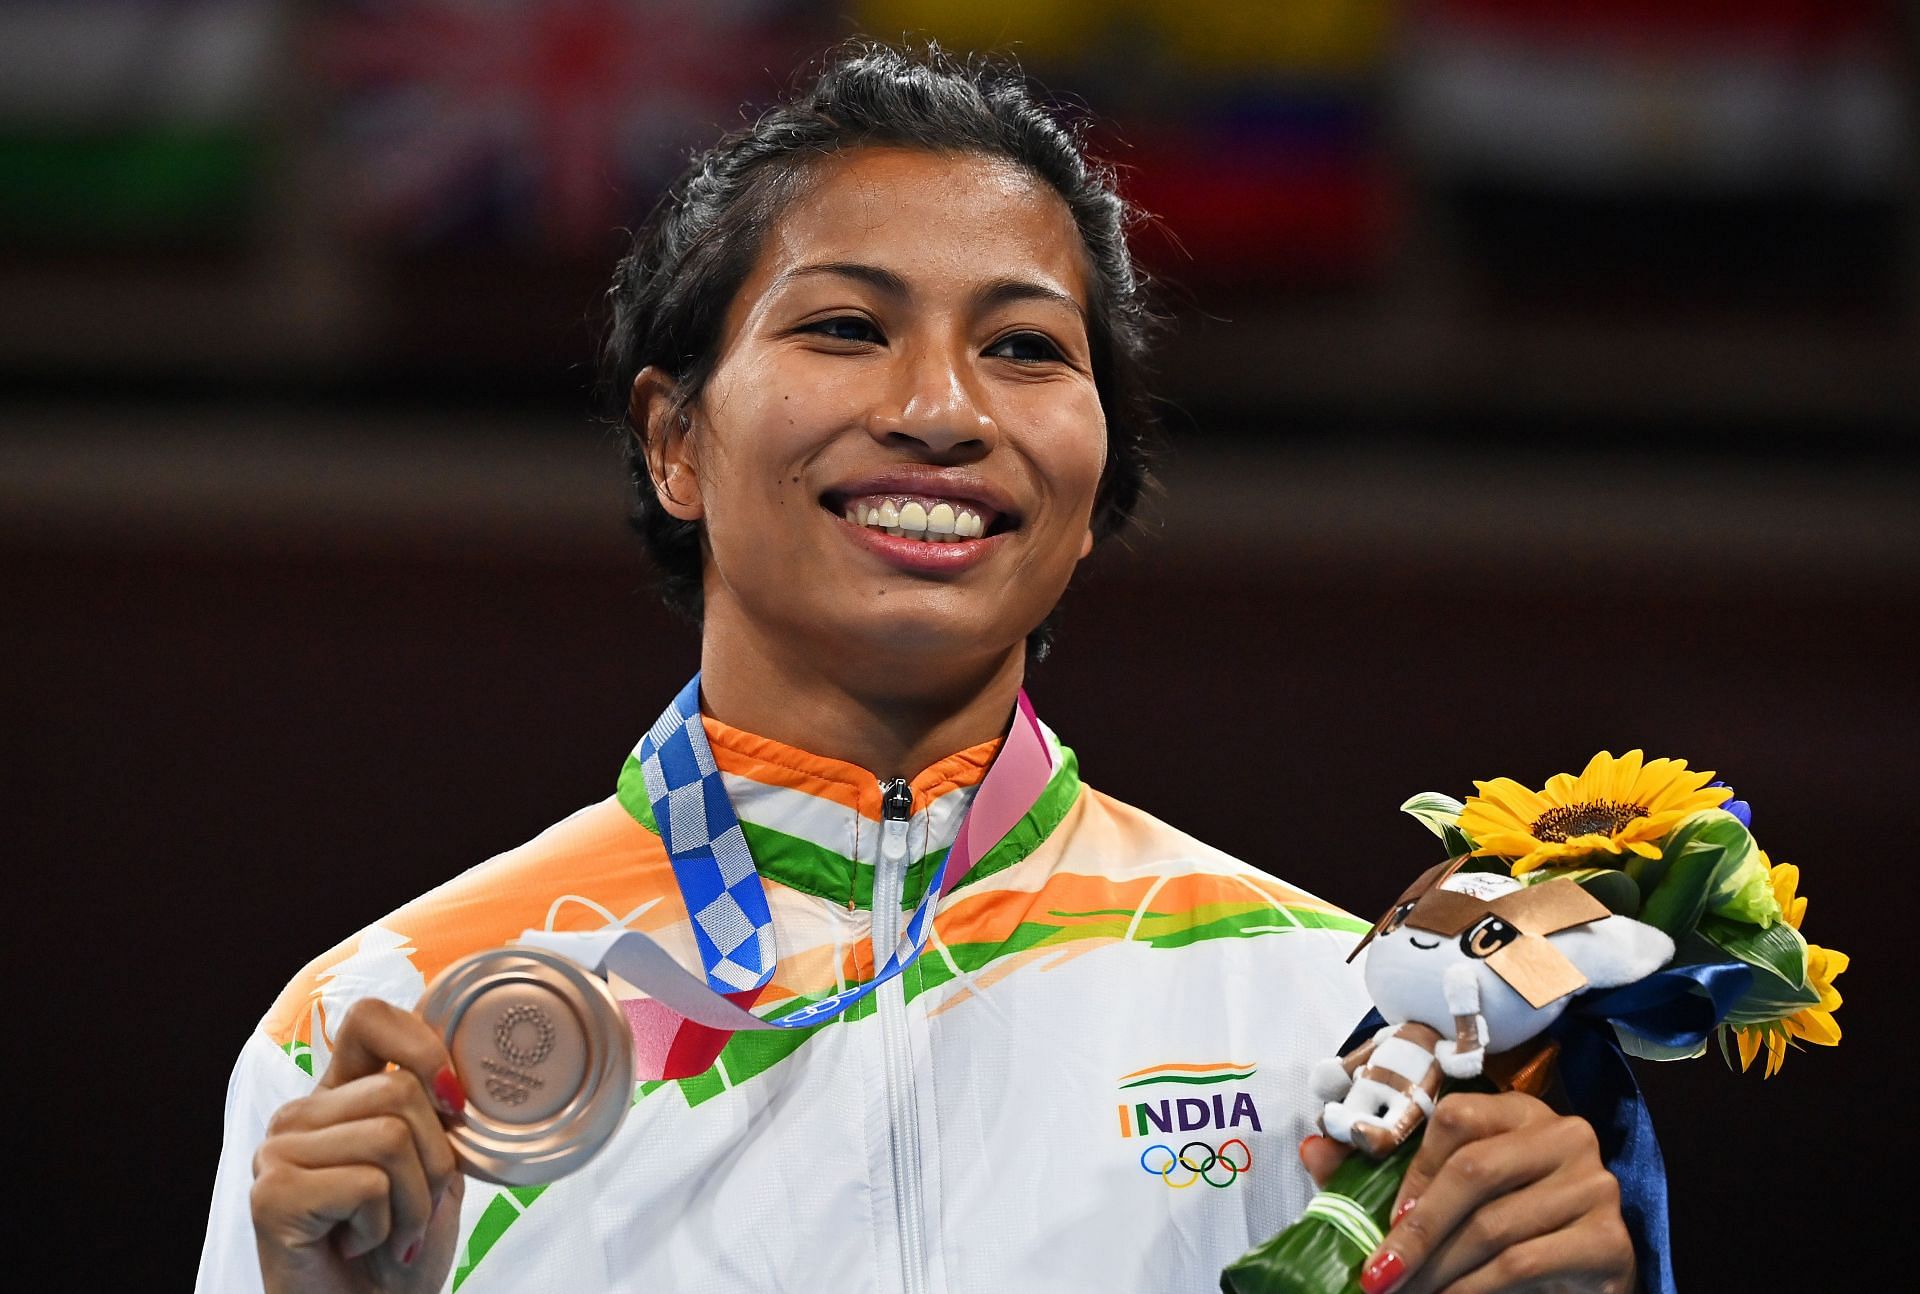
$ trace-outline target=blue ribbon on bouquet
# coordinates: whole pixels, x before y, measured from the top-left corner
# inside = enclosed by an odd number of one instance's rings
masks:
[[[1663,1047],[1685,1050],[1701,1046],[1751,983],[1752,970],[1742,962],[1672,967],[1625,986],[1576,996],[1563,1016],[1546,1033],[1560,1045],[1558,1073],[1572,1113],[1589,1121],[1597,1134],[1604,1164],[1620,1183],[1622,1216],[1633,1240],[1642,1288],[1649,1294],[1676,1294],[1671,1261],[1667,1182],[1663,1158],[1644,1099],[1613,1029],[1621,1028]],[[1386,1022],[1372,1010],[1339,1050],[1343,1056],[1372,1036]]]

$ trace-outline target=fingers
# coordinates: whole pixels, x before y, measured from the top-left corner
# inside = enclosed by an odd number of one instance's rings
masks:
[[[1636,1285],[1630,1240],[1616,1210],[1610,1218],[1602,1214],[1588,1215],[1573,1226],[1545,1235],[1537,1236],[1501,1251],[1478,1269],[1445,1286],[1442,1294],[1499,1294],[1519,1290],[1578,1290],[1585,1294],[1631,1294]]]
[[[349,1233],[342,1241],[342,1255],[354,1258],[391,1239],[396,1257],[403,1257],[424,1233],[433,1208],[433,1193],[403,1120],[385,1116],[284,1136],[277,1151],[291,1166],[323,1174],[339,1168],[376,1168],[375,1177],[361,1179],[377,1193],[366,1198],[349,1220]]]
[[[426,1233],[442,1194],[457,1177],[457,1161],[436,1113],[416,1079],[406,1070],[387,1070],[290,1103],[276,1112],[255,1163],[255,1226],[277,1232],[291,1245],[314,1244],[328,1227],[346,1222],[340,1243],[343,1256],[356,1257],[388,1241],[395,1261],[408,1262]],[[359,1191],[353,1208],[343,1217],[336,1210],[349,1189]],[[335,1170],[356,1169],[348,1179]]]
[[[315,1169],[270,1164],[257,1173],[251,1196],[256,1232],[264,1251],[270,1245],[285,1250],[300,1250],[323,1242],[336,1227],[342,1227],[340,1246],[344,1256],[357,1257],[377,1247],[391,1233],[387,1177],[377,1168],[366,1164],[350,1163]]]
[[[1587,1184],[1557,1173],[1521,1189],[1513,1190],[1472,1210],[1425,1253],[1405,1287],[1406,1294],[1437,1291],[1499,1259],[1501,1255],[1540,1236],[1572,1226],[1591,1210],[1594,1196]],[[1397,1244],[1419,1234],[1413,1224],[1430,1201],[1421,1200],[1404,1215]],[[1449,1224],[1446,1218],[1435,1223],[1436,1232]],[[1445,1176],[1435,1190],[1445,1190]],[[1406,1247],[1417,1248],[1421,1240],[1415,1240]],[[1492,1150],[1498,1141],[1482,1143]]]
[[[265,1264],[270,1246],[289,1256],[303,1250],[311,1261],[331,1243],[343,1259],[359,1258],[387,1244],[390,1260],[404,1265],[416,1258],[443,1195],[457,1178],[457,1163],[443,1125],[460,1119],[466,1101],[440,1038],[419,1018],[382,1001],[367,998],[351,1008],[334,1040],[333,1059],[314,1092],[277,1110],[254,1162],[253,1214]]]
[[[1330,1137],[1322,1135],[1313,1135],[1304,1139],[1299,1148],[1299,1155],[1302,1163],[1309,1173],[1317,1187],[1323,1187],[1351,1152],[1349,1148]]]
[[[435,1187],[444,1186],[456,1170],[456,1162],[438,1113],[409,1071],[391,1070],[358,1079],[343,1087],[316,1090],[311,1096],[290,1102],[276,1111],[268,1125],[268,1137],[311,1131],[360,1120],[390,1116],[405,1123],[420,1165]]]
[[[1601,1162],[1595,1133],[1583,1120],[1555,1115],[1531,1096],[1508,1092],[1497,1096],[1459,1094],[1438,1104],[1424,1142],[1408,1171],[1386,1240],[1362,1268],[1361,1285],[1366,1294],[1433,1294],[1490,1271],[1517,1280],[1518,1264],[1535,1263],[1561,1282],[1601,1273],[1578,1287],[1589,1290],[1632,1270],[1630,1242],[1619,1216],[1619,1185]],[[1559,1249],[1540,1249],[1535,1242],[1550,1234],[1564,1241]]]
[[[464,1107],[464,1095],[452,1070],[450,1058],[438,1035],[417,1016],[378,999],[365,998],[351,1006],[334,1041],[332,1059],[318,1086],[322,1088],[341,1087],[357,1079],[383,1072],[390,1063],[410,1072],[448,1117],[459,1118]]]
[[[1556,1118],[1550,1108],[1538,1100],[1515,1093],[1490,1094],[1456,1093],[1443,1097],[1435,1107],[1423,1138],[1397,1195],[1394,1216],[1397,1220],[1409,1200],[1422,1198],[1443,1167],[1459,1149],[1470,1142],[1512,1131],[1527,1124]]]
[[[1473,1142],[1453,1154],[1422,1195],[1406,1197],[1396,1208],[1392,1228],[1364,1272],[1380,1271],[1373,1281],[1362,1281],[1367,1294],[1401,1286],[1398,1277],[1412,1275],[1405,1288],[1424,1291],[1439,1288],[1429,1270],[1438,1250],[1451,1239],[1462,1222],[1495,1199],[1533,1181],[1540,1172],[1525,1156],[1524,1139],[1513,1134]]]

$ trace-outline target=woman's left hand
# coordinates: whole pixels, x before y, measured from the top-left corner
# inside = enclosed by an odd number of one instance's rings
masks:
[[[1367,1294],[1481,1294],[1512,1290],[1561,1290],[1595,1294],[1627,1294],[1635,1288],[1635,1258],[1621,1213],[1619,1184],[1601,1161],[1596,1135],[1583,1119],[1557,1114],[1537,1098],[1517,1092],[1494,1094],[1455,1093],[1438,1102],[1396,1201],[1393,1224],[1379,1249],[1363,1264],[1361,1284]],[[1305,1154],[1312,1169],[1325,1152]]]

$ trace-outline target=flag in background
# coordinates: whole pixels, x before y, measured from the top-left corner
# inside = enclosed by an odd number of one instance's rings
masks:
[[[612,232],[636,222],[693,148],[742,123],[742,106],[767,101],[830,32],[822,4],[781,0],[334,0],[316,22],[311,63],[326,96],[329,141],[341,183],[342,211],[351,227],[385,241],[414,245],[481,242],[564,256],[605,252]]]
[[[1143,260],[1183,281],[1340,284],[1366,279],[1382,268],[1396,236],[1399,207],[1379,116],[1380,84],[1402,0],[1077,0],[1052,7],[1002,0],[865,0],[857,12],[864,29],[881,38],[930,34],[955,50],[996,49],[1012,52],[1042,86],[1066,84],[1100,112],[1100,151],[1120,166],[1124,194],[1154,217],[1138,241]]]
[[[1837,193],[1885,191],[1898,182],[1905,148],[1897,15],[1887,0],[1423,0],[1408,47],[1407,121],[1412,141],[1423,159],[1444,171],[1533,178],[1541,183],[1589,188],[1657,185],[1691,190],[1786,188]]]
[[[278,0],[13,0],[0,9],[0,233],[17,242],[39,247],[222,243],[241,235],[256,202],[267,156],[268,92],[288,6]]]
[[[1905,185],[1907,126],[1894,0],[1418,0],[1410,23],[1401,111],[1409,148],[1434,201],[1444,206],[1464,261],[1509,295],[1639,308],[1656,299],[1780,308],[1890,307],[1901,287],[1889,272],[1908,236]]]

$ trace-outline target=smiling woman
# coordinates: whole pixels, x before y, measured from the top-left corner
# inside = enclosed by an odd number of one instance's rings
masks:
[[[285,1290],[747,1289],[808,1291],[1210,1290],[1225,1264],[1299,1215],[1311,1191],[1292,1154],[1314,1125],[1303,1073],[1336,1047],[1367,1004],[1346,956],[1365,924],[1080,783],[1076,757],[1036,720],[1021,687],[1028,661],[1078,562],[1128,518],[1143,485],[1145,308],[1111,179],[1008,70],[876,47],[840,53],[807,91],[701,156],[639,234],[615,281],[605,367],[632,442],[637,525],[665,574],[668,599],[700,622],[700,670],[634,750],[612,796],[390,914],[310,964],[266,1015],[235,1069],[201,1287]],[[488,1110],[472,1103],[443,1037],[412,1011],[427,982],[473,953],[592,934],[648,937],[688,983],[696,969],[735,1025],[698,1023],[614,973],[605,985],[634,1027],[635,1108],[591,1161],[552,1185],[497,1187],[472,1177],[449,1128]],[[1627,1280],[1632,1258],[1598,1158],[1537,1101],[1512,1095],[1437,1120],[1478,1157],[1467,1177],[1439,1165],[1412,1225],[1434,1249],[1412,1282],[1486,1289],[1526,1240],[1551,1245],[1547,1275],[1598,1290]],[[1409,1277],[1405,1235],[1369,1272],[1371,1294]],[[1143,1102],[1141,1074],[1180,1088]],[[500,1055],[524,1068],[510,1029]]]
[[[1152,419],[1143,372],[1151,315],[1125,239],[1129,216],[1108,171],[1085,156],[1068,124],[1039,107],[1014,69],[983,62],[964,69],[935,57],[916,67],[894,50],[857,50],[829,65],[811,89],[705,153],[638,234],[609,294],[614,316],[603,363],[612,404],[648,434],[634,440],[635,522],[664,572],[668,602],[697,617],[705,592],[699,525],[661,503],[648,446],[688,425],[676,417],[697,405],[725,355],[742,363],[772,361],[765,332],[742,333],[748,312],[762,331],[777,312],[796,343],[811,334],[823,360],[846,354],[891,362],[883,376],[870,362],[858,368],[860,386],[824,363],[782,369],[839,395],[839,413],[909,437],[942,420],[968,419],[988,437],[1010,430],[1027,445],[1073,418],[1082,439],[1104,424],[1105,438],[1090,527],[1099,538],[1125,525],[1143,489]],[[980,458],[979,434],[949,426],[942,451],[959,466]],[[880,376],[892,382],[892,410],[846,407],[871,398]],[[926,357],[949,365],[946,385],[903,368]],[[897,516],[913,494],[878,495],[868,508]],[[662,420],[650,419],[641,401],[660,393]],[[955,236],[932,242],[926,231],[943,225]],[[1072,403],[1091,384],[1094,408]],[[955,346],[967,351],[967,363],[954,366]]]

